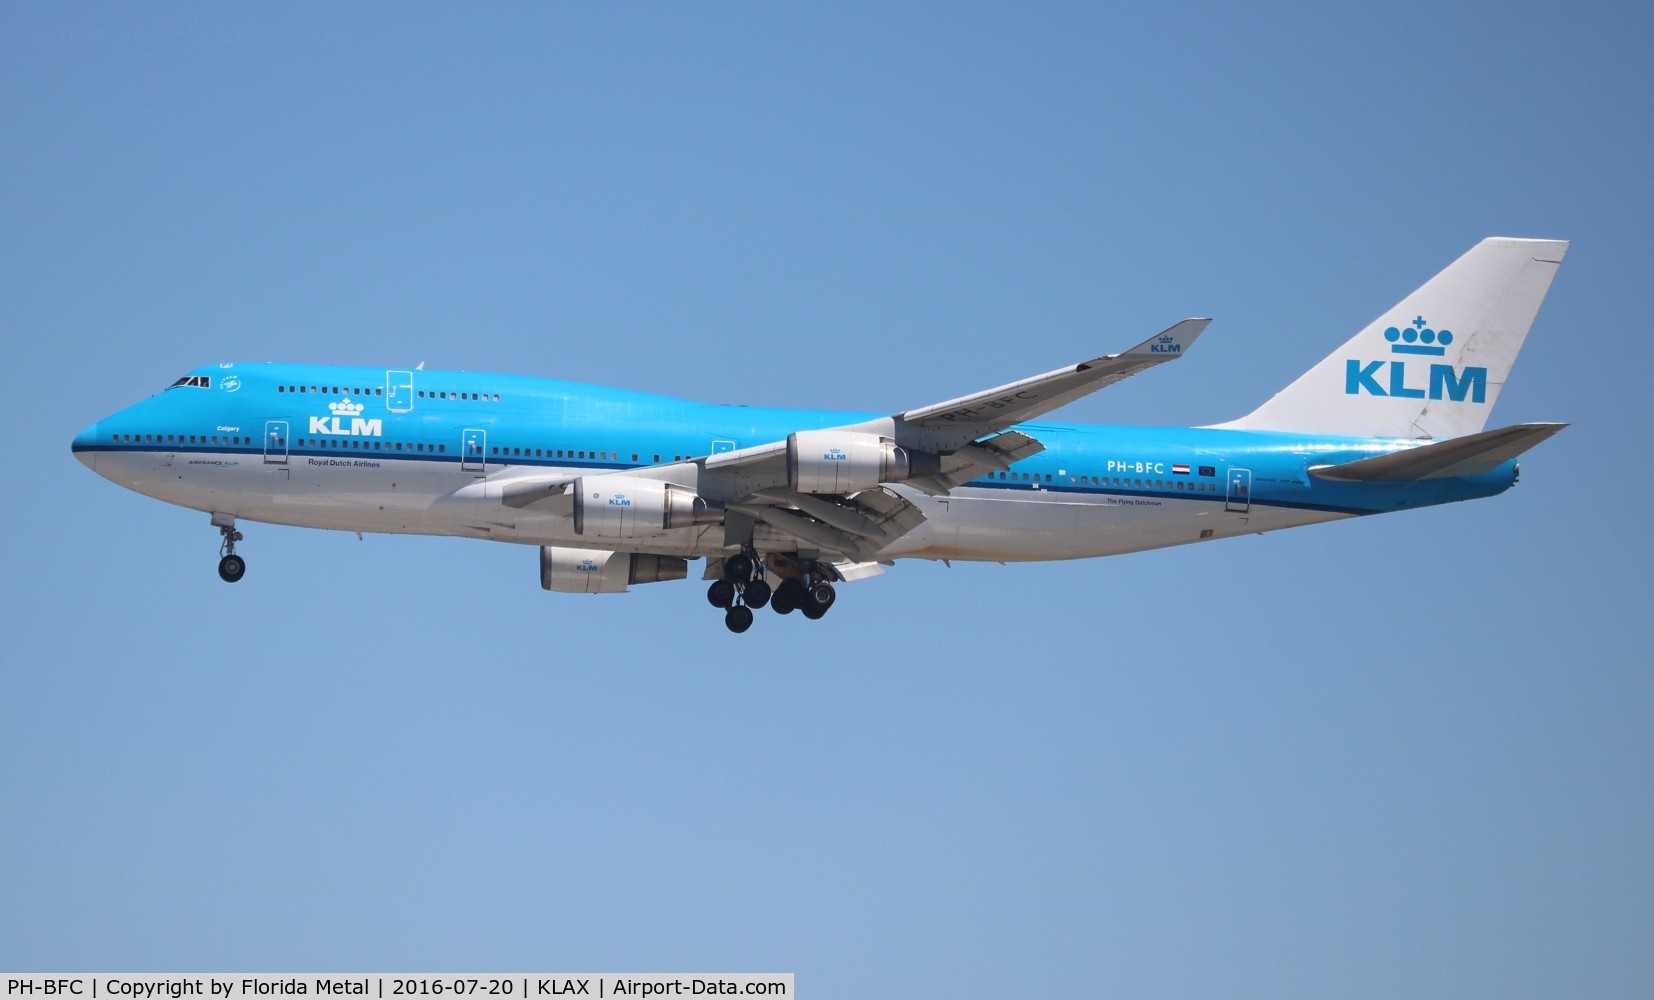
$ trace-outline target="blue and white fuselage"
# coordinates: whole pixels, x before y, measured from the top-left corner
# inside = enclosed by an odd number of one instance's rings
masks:
[[[740,632],[777,587],[776,609],[824,613],[808,601],[815,587],[864,575],[899,558],[1020,561],[1103,556],[1496,495],[1516,482],[1516,456],[1561,425],[1481,429],[1566,245],[1552,241],[1488,240],[1395,308],[1418,325],[1382,318],[1253,414],[1227,425],[1197,429],[1047,423],[1043,414],[1079,396],[1182,354],[1206,324],[1189,320],[1133,349],[932,406],[891,415],[716,405],[522,375],[229,362],[196,369],[166,390],[95,423],[74,439],[74,453],[98,474],[139,493],[214,515],[239,579],[235,524],[240,520],[360,532],[452,535],[540,546],[547,589],[601,591],[684,576],[681,560],[707,558],[712,594]],[[1413,389],[1405,365],[1428,353],[1432,376]]]
[[[501,507],[497,488],[529,474],[572,478],[645,468],[787,438],[791,432],[863,423],[878,415],[712,405],[547,379],[448,372],[238,363],[198,368],[174,387],[97,423],[75,439],[74,450],[98,473],[128,488],[177,505],[259,522],[366,532],[456,535],[532,544],[601,548],[576,535],[570,517]],[[1317,479],[1308,470],[1416,446],[1410,441],[1203,428],[1168,428],[1030,423],[1015,426],[1044,444],[1046,450],[933,497],[897,483],[892,487],[923,510],[926,521],[879,552],[878,556],[1008,561],[1094,557],[1499,494],[1515,482],[1514,460],[1481,475],[1403,484],[1341,483]],[[698,525],[638,541],[637,550],[694,557],[723,554],[722,526]],[[387,406],[387,381],[416,385],[406,407]]]

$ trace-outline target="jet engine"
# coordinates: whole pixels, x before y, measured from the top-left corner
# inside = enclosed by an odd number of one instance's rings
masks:
[[[650,479],[612,474],[575,479],[573,518],[575,531],[582,536],[619,539],[655,535],[666,529],[721,523],[724,515],[722,505],[707,501],[691,490]]]
[[[687,559],[649,554],[634,554],[560,547],[542,547],[540,562],[542,588],[548,591],[564,593],[623,593],[632,585],[683,579],[687,577],[688,565]]]
[[[789,484],[796,492],[831,494],[846,493],[869,489],[882,483],[899,481],[913,476],[934,475],[940,471],[940,456],[922,452],[910,452],[889,439],[875,434],[837,430],[797,431],[789,435],[787,454]]]

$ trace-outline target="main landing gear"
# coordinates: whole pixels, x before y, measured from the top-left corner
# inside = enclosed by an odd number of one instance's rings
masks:
[[[219,528],[222,538],[220,551],[221,557],[218,566],[218,573],[221,579],[228,583],[235,583],[243,577],[246,569],[245,561],[235,553],[235,544],[243,539],[243,534],[235,528],[234,517],[214,514],[213,524]]]
[[[709,585],[707,599],[712,606],[725,609],[725,624],[730,631],[738,634],[747,631],[753,623],[753,609],[761,609],[767,604],[780,614],[788,614],[797,610],[810,620],[819,620],[836,601],[836,590],[812,562],[799,565],[799,575],[786,577],[773,591],[764,577],[764,568],[752,553],[742,553],[725,559],[722,577]]]

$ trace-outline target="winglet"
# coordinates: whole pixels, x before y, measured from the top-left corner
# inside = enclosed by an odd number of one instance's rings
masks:
[[[1171,360],[1181,356],[1211,322],[1211,318],[1189,318],[1146,340],[1115,357],[1144,356],[1160,360]],[[1079,367],[1083,370],[1096,362],[1089,362]]]

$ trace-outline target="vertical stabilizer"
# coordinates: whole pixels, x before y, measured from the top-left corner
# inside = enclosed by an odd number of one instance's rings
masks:
[[[1340,348],[1248,416],[1219,426],[1356,436],[1445,439],[1482,431],[1568,246],[1567,241],[1491,238],[1484,240],[1385,313]]]

